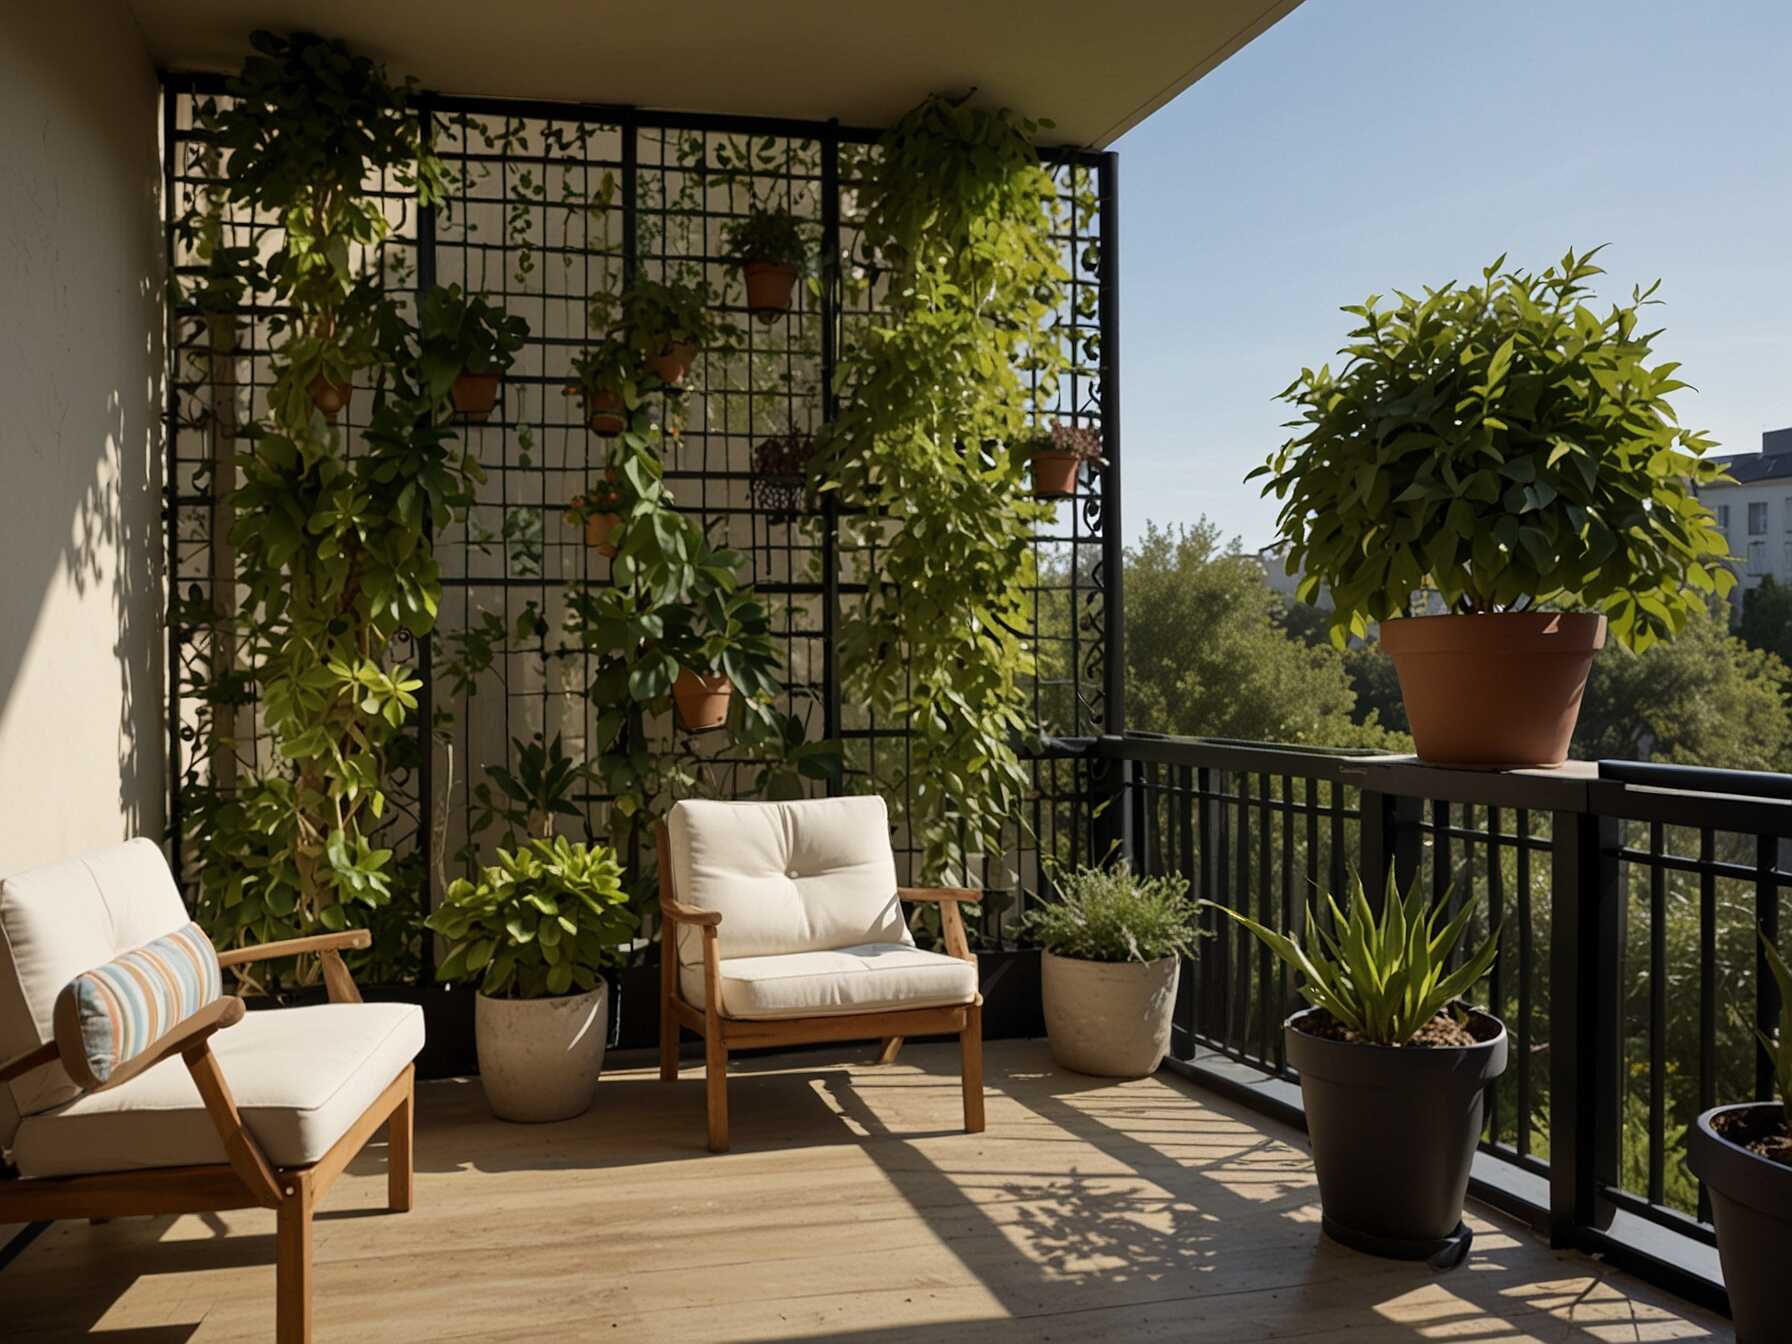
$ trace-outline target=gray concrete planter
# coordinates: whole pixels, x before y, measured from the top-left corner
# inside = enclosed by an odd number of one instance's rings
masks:
[[[1060,1066],[1094,1076],[1127,1078],[1142,1077],[1156,1071],[1167,1053],[1180,970],[1180,958],[1173,956],[1150,962],[1098,962],[1059,957],[1048,951],[1042,954],[1042,993],[1048,1040],[1053,1057]]]
[[[503,1120],[534,1123],[571,1119],[585,1112],[591,1105],[603,1061],[608,1032],[608,986],[602,979],[590,993],[543,999],[476,998],[475,1033],[481,1082],[495,1116]]]

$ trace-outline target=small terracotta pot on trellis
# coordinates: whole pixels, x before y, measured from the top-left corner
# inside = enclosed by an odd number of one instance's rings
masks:
[[[666,386],[682,386],[698,352],[698,346],[689,342],[677,342],[667,346],[662,352],[646,361],[649,371]]]
[[[626,404],[621,392],[610,389],[590,391],[574,387],[567,389],[568,393],[582,393],[587,420],[592,431],[602,437],[609,438],[619,436],[626,427]]]
[[[1073,496],[1076,492],[1082,458],[1075,453],[1043,450],[1033,454],[1031,463],[1033,494],[1039,498],[1053,498]]]
[[[749,312],[763,322],[774,322],[778,315],[788,312],[792,306],[794,285],[798,276],[798,268],[793,264],[757,261],[743,263],[743,274]]]
[[[673,686],[672,694],[679,725],[687,731],[695,732],[721,727],[726,721],[734,688],[724,675],[702,676],[687,668],[681,668]]]
[[[348,382],[337,382],[320,372],[310,382],[307,389],[310,399],[327,421],[334,422],[342,411],[348,408],[352,395],[352,384]]]
[[[583,494],[574,496],[570,502],[573,515],[568,521],[574,521],[582,514],[585,544],[605,557],[613,558],[618,550],[616,538],[622,524],[621,515],[613,509],[620,501],[620,496],[614,485],[615,468],[605,470],[605,480],[610,483],[597,492],[594,499]],[[584,512],[590,506],[604,510],[597,512]]]
[[[1059,498],[1076,495],[1082,463],[1105,465],[1099,428],[1086,425],[1065,425],[1054,420],[1050,427],[1033,438],[1029,455],[1034,497],[1039,498]]]
[[[451,400],[456,412],[473,422],[482,423],[488,419],[496,405],[499,387],[499,375],[467,373],[463,372],[456,377],[450,389]]]

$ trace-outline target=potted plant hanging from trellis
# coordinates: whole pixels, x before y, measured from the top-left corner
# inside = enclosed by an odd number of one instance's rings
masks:
[[[587,422],[592,431],[603,437],[619,436],[626,426],[628,412],[639,394],[642,371],[642,359],[632,346],[612,336],[580,351],[573,357],[572,366],[576,381],[566,389],[567,395],[581,395]]]
[[[795,283],[808,260],[809,249],[802,226],[790,212],[780,207],[765,208],[754,206],[745,218],[730,222],[724,230],[725,246],[742,271],[749,312],[762,323],[770,323],[791,309]]]
[[[710,297],[705,287],[694,282],[637,280],[621,294],[619,337],[632,347],[650,373],[667,387],[681,387],[699,351],[714,339],[718,329],[709,308]]]
[[[567,520],[583,527],[585,544],[607,558],[617,555],[616,537],[622,525],[621,513],[625,505],[624,496],[616,481],[614,469],[608,469],[604,476],[583,493],[572,498]]]
[[[756,446],[753,454],[750,490],[754,506],[772,522],[790,523],[805,511],[808,498],[807,469],[817,447],[813,435],[800,431],[793,426],[788,432],[765,439]]]
[[[479,295],[467,295],[459,285],[433,287],[422,300],[419,326],[420,357],[424,380],[432,398],[439,402],[447,396],[457,413],[478,424],[488,419],[496,404],[501,376],[509,370],[528,335],[527,323]]]
[[[1066,425],[1054,420],[1049,427],[1037,432],[1024,442],[1031,468],[1033,494],[1039,498],[1059,498],[1075,495],[1083,465],[1105,466],[1100,430],[1094,426]]]
[[[1706,456],[1714,441],[1678,425],[1669,396],[1684,387],[1672,362],[1650,365],[1653,335],[1639,326],[1656,285],[1598,315],[1588,305],[1596,249],[1535,274],[1492,263],[1477,284],[1429,287],[1384,309],[1377,295],[1343,310],[1359,319],[1340,371],[1308,369],[1280,395],[1299,408],[1298,434],[1246,478],[1268,476],[1263,492],[1281,498],[1280,537],[1301,600],[1332,603],[1332,639],[1340,648],[1380,623],[1380,640],[1394,660],[1419,757],[1437,764],[1491,767],[1555,766],[1566,758],[1593,657],[1608,634],[1637,652],[1678,632],[1689,616],[1726,595],[1735,583],[1725,536],[1697,492],[1728,477]],[[1448,615],[1414,615],[1414,599],[1434,594]]]

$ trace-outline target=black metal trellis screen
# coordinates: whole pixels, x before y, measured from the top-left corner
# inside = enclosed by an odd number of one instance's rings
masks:
[[[424,683],[417,749],[398,783],[399,806],[385,839],[405,863],[407,897],[386,917],[414,931],[435,887],[491,843],[479,799],[487,767],[506,763],[514,740],[560,738],[570,756],[586,752],[596,713],[584,654],[559,637],[569,584],[605,582],[608,563],[567,513],[602,474],[605,454],[565,389],[573,355],[590,340],[588,300],[638,277],[702,282],[739,335],[727,350],[701,354],[684,393],[684,430],[664,443],[666,477],[678,505],[747,559],[747,577],[771,610],[787,668],[784,706],[812,739],[843,743],[847,792],[886,790],[907,746],[904,730],[842,700],[833,635],[861,597],[876,548],[847,545],[833,511],[797,511],[754,488],[753,448],[775,434],[812,431],[832,417],[837,356],[874,321],[883,296],[860,255],[854,184],[876,135],[829,124],[658,114],[629,109],[431,97],[424,112],[434,145],[458,181],[451,200],[431,210],[395,191],[381,265],[389,289],[412,297],[437,283],[483,292],[529,322],[530,336],[490,421],[461,429],[487,476],[470,511],[435,532],[445,592],[437,632],[414,651]],[[222,787],[260,751],[249,676],[231,644],[230,455],[266,408],[269,313],[250,306],[222,314],[176,304],[171,313],[168,484],[171,829],[182,879],[193,876],[179,839],[194,792]],[[1111,154],[1045,151],[1060,192],[1060,249],[1067,273],[1057,324],[1069,368],[1049,412],[1069,422],[1103,425],[1108,461],[1035,539],[1034,614],[1040,664],[1032,695],[1043,734],[1074,736],[1120,730],[1115,161]],[[1091,846],[1087,763],[1041,756],[1028,816],[1016,818],[1007,854],[987,857],[983,939],[994,946],[1014,938],[1023,892],[1038,886],[1040,853],[1075,860]],[[170,274],[193,277],[204,238],[266,249],[275,225],[222,213],[214,190],[220,167],[195,118],[196,101],[221,93],[215,80],[176,77],[167,83],[166,198]],[[738,270],[723,253],[726,224],[771,201],[804,220],[820,242],[819,263],[786,317],[764,324],[748,319]],[[716,797],[754,796],[764,785],[763,762],[740,758],[720,734],[688,740],[693,791]],[[218,712],[193,693],[226,675],[243,686],[241,707]],[[591,833],[605,836],[611,799],[595,792],[581,800]],[[429,977],[428,957],[400,972]]]

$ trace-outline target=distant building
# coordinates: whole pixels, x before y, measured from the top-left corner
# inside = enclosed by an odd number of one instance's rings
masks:
[[[1763,433],[1761,452],[1714,457],[1707,459],[1723,466],[1736,483],[1702,487],[1699,496],[1712,509],[1727,540],[1740,581],[1732,599],[1739,605],[1743,589],[1754,587],[1769,574],[1780,584],[1792,584],[1792,427]]]

